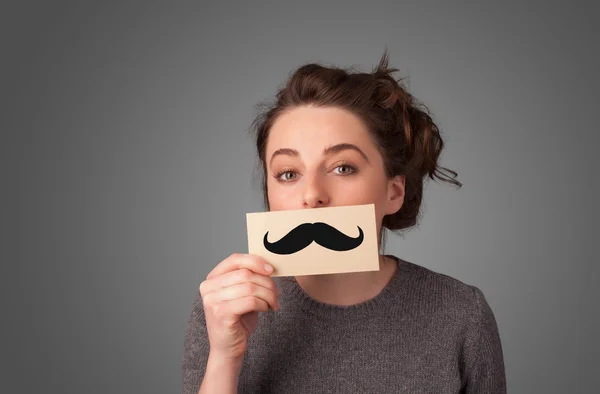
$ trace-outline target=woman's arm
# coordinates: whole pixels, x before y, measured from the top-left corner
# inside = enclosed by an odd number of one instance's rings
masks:
[[[243,361],[230,360],[210,353],[210,344],[206,327],[202,298],[199,293],[194,301],[191,314],[189,319],[184,342],[184,355],[182,363],[182,394],[208,394],[217,393],[221,394],[236,393],[239,375]]]
[[[465,384],[463,393],[468,394],[482,393],[493,394],[505,394],[507,390],[503,352],[496,320],[492,310],[481,290],[476,287],[472,286],[478,313],[474,318],[467,333],[463,355],[464,359]]]
[[[238,380],[243,360],[241,361],[230,360],[216,356],[209,355],[206,371],[198,394],[233,394],[237,393],[238,385]]]

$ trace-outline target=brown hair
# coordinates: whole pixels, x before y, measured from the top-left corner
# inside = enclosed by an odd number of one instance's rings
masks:
[[[400,70],[388,67],[388,53],[386,49],[377,67],[370,73],[353,72],[352,70],[312,63],[301,66],[293,72],[283,88],[278,91],[273,104],[259,104],[259,108],[263,106],[251,127],[255,135],[259,161],[262,168],[263,193],[265,206],[269,209],[266,175],[265,149],[270,129],[279,115],[292,108],[305,105],[339,107],[355,114],[366,124],[373,140],[383,158],[386,174],[390,179],[397,175],[405,175],[405,197],[401,209],[395,214],[384,216],[382,226],[382,237],[384,228],[391,230],[403,230],[413,226],[418,222],[423,192],[423,184],[426,177],[439,180],[455,185],[460,188],[462,184],[456,180],[457,173],[439,165],[438,160],[444,145],[442,137],[427,108],[413,97],[403,84],[403,79],[396,80],[391,74]]]

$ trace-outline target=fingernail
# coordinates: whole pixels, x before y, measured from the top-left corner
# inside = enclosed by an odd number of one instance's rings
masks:
[[[265,264],[264,267],[266,271],[270,273],[271,271],[272,273],[273,267],[271,265],[267,264]]]

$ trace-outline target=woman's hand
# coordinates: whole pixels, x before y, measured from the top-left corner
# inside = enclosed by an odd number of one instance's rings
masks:
[[[273,270],[265,260],[257,256],[248,254],[233,254],[218,264],[208,275],[205,281],[201,283],[199,289],[202,297],[210,346],[210,353],[211,357],[236,361],[242,360],[247,349],[248,339],[256,327],[258,320],[258,312],[269,312],[269,307],[274,310],[279,310],[279,292],[274,281],[269,275]]]

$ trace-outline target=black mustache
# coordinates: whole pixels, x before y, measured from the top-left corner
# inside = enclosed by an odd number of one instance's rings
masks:
[[[345,251],[353,249],[357,247],[362,243],[364,236],[362,229],[358,226],[359,234],[356,238],[349,237],[335,228],[325,223],[319,222],[314,223],[304,223],[291,230],[291,231],[279,240],[271,244],[267,238],[268,232],[264,235],[263,243],[266,249],[272,253],[284,255],[296,253],[309,245],[314,241],[318,244],[326,248],[337,251]]]

